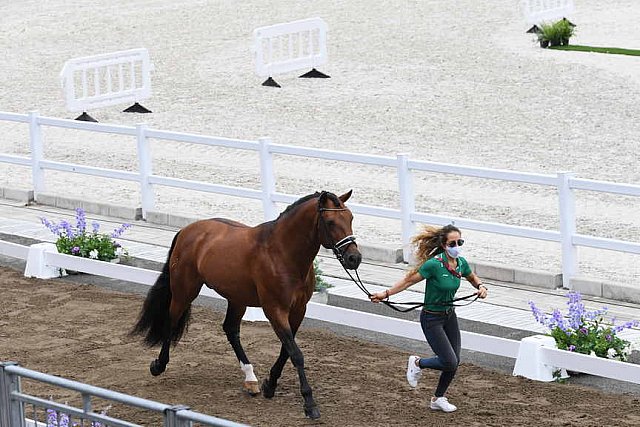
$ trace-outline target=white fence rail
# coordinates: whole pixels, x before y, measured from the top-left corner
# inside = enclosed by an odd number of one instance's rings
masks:
[[[561,244],[563,287],[572,289],[571,279],[578,274],[577,246],[640,254],[640,243],[585,235],[576,233],[575,190],[586,190],[603,193],[640,197],[640,185],[625,184],[576,178],[570,171],[550,175],[456,165],[409,159],[408,154],[399,154],[395,157],[363,154],[274,144],[266,137],[256,141],[231,139],[151,129],[142,124],[134,127],[83,122],[39,116],[36,111],[25,115],[0,112],[0,121],[28,123],[30,134],[31,157],[0,155],[0,162],[31,167],[35,200],[45,189],[45,169],[139,182],[143,218],[154,209],[155,199],[154,187],[159,185],[221,194],[262,201],[265,220],[274,219],[278,213],[277,203],[289,203],[296,200],[298,196],[276,192],[273,165],[273,155],[287,155],[387,167],[396,169],[400,199],[400,209],[353,203],[349,207],[356,214],[399,220],[403,244],[406,249],[418,223],[447,224],[452,221],[466,229],[554,242]],[[424,171],[554,187],[558,193],[559,230],[549,230],[439,215],[416,211],[412,180],[413,171]],[[260,156],[261,189],[254,189],[167,177],[154,174],[149,142],[150,138],[253,151]],[[45,160],[41,130],[43,126],[77,129],[136,137],[139,168],[137,172],[101,168],[76,164]],[[409,250],[405,249],[405,260],[409,260]]]
[[[327,24],[320,18],[307,19],[257,28],[253,31],[256,72],[260,77],[270,77],[276,74],[307,68],[313,68],[327,63]]]
[[[311,302],[307,304],[306,318],[317,320],[419,341],[423,342],[424,338],[420,324],[416,322]],[[608,378],[640,384],[640,365],[636,365],[559,350],[547,348],[541,348],[542,359],[534,362]],[[139,284],[152,285],[159,272],[55,253],[50,253],[44,259],[46,267],[63,268],[71,268],[79,271],[102,276],[116,278]],[[462,348],[474,351],[511,358],[519,358],[520,341],[462,331],[461,334]],[[19,250],[12,244],[0,241],[0,252],[19,258],[26,248]],[[205,286],[201,291],[201,295],[219,298],[223,298]],[[524,363],[532,363],[529,359]],[[260,308],[253,309],[262,312]]]
[[[149,98],[151,94],[151,81],[150,74],[153,68],[147,49],[141,48],[72,59],[67,61],[64,65],[60,75],[66,105],[68,110],[74,112],[85,112],[92,109],[124,103],[134,103]]]
[[[522,12],[528,24],[537,25],[546,21],[554,21],[566,17],[573,12],[574,8],[573,0],[521,0],[521,6]]]

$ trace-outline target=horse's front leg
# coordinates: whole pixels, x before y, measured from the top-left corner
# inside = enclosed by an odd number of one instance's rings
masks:
[[[302,352],[296,343],[294,337],[297,330],[304,315],[303,309],[300,318],[294,321],[295,328],[289,323],[299,316],[291,316],[284,310],[277,310],[273,312],[269,310],[265,312],[282,344],[282,349],[280,355],[271,370],[268,385],[273,385],[273,391],[288,356],[291,360],[298,373],[300,384],[300,389],[304,402],[304,409],[305,415],[312,419],[316,419],[320,418],[320,412],[312,396],[312,390],[308,382],[304,368],[304,358]]]
[[[289,354],[287,350],[283,344],[278,358],[272,367],[270,371],[269,377],[263,381],[262,388],[262,393],[265,398],[271,398],[275,395],[275,391],[277,386],[277,382],[281,375],[283,370],[284,366],[289,358]]]

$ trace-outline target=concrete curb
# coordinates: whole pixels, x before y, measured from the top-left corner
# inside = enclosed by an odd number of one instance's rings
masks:
[[[32,203],[34,199],[34,192],[31,190],[22,190],[0,187],[0,198],[6,199],[23,203],[26,205],[28,205]]]

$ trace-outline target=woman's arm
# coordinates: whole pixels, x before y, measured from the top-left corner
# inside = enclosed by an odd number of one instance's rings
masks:
[[[419,272],[415,272],[406,275],[406,276],[397,282],[390,288],[384,291],[375,293],[370,296],[370,300],[375,303],[377,303],[387,298],[392,295],[400,292],[417,283],[422,280],[423,280],[423,276]]]
[[[465,277],[478,291],[477,293],[479,298],[483,298],[482,299],[486,298],[487,294],[487,290],[486,286],[483,285],[480,279],[476,274],[472,272],[472,273]]]

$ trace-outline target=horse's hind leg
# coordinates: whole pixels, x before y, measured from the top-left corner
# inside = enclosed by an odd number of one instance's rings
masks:
[[[250,395],[254,396],[260,393],[258,385],[258,381],[253,371],[253,367],[250,362],[240,342],[240,324],[246,310],[246,306],[238,306],[232,305],[229,301],[223,327],[228,340],[231,345],[238,360],[239,360],[241,369],[245,375],[244,388]]]
[[[150,371],[153,376],[159,375],[165,371],[170,359],[169,355],[171,342],[177,342],[181,337],[186,327],[190,316],[190,302],[182,301],[176,298],[172,298],[169,310],[169,327],[165,332],[165,337],[158,358],[152,361],[150,367]]]
[[[157,376],[163,373],[166,369],[169,359],[170,339],[165,339],[167,340],[163,341],[162,347],[158,358],[153,360],[150,365],[150,372],[153,376]]]

